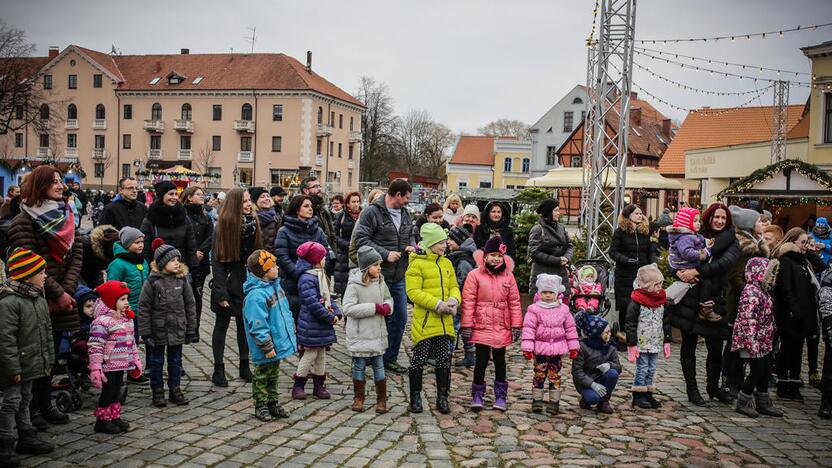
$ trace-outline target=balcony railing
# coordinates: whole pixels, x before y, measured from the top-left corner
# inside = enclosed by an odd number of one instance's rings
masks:
[[[101,160],[106,158],[107,154],[105,149],[103,148],[94,148],[92,154],[92,159],[97,160]]]
[[[75,162],[77,162],[78,156],[78,149],[76,148],[66,148],[64,154],[64,158],[75,160]]]
[[[94,130],[106,130],[107,126],[106,119],[94,119],[93,122],[92,126]]]
[[[144,129],[150,132],[160,133],[164,132],[165,124],[164,126],[164,121],[160,120],[144,120]]]
[[[37,153],[38,157],[46,158],[50,157],[51,153],[50,148],[48,147],[38,147]]]
[[[192,158],[192,150],[188,149],[179,149],[177,153],[177,159],[182,160],[191,160]]]
[[[348,169],[354,169],[355,165],[355,161],[351,159],[349,161],[348,159],[347,165]]]
[[[65,125],[65,129],[68,130],[77,130],[79,127],[78,123],[78,119],[67,119]]]
[[[329,136],[331,135],[333,131],[333,127],[328,125],[322,124],[318,123],[320,124],[317,124],[317,136]]]
[[[194,122],[191,120],[184,120],[178,119],[174,121],[174,129],[177,131],[190,132],[194,132]]]
[[[159,160],[163,158],[163,150],[161,149],[149,149],[147,153],[147,158],[150,160]]]
[[[316,166],[322,166],[323,164],[324,159],[322,155],[317,155],[315,161]]]
[[[251,151],[239,151],[238,154],[238,161],[241,162],[249,162],[253,161],[253,152]]]
[[[251,120],[234,120],[234,130],[242,132],[253,133],[255,129],[255,122]]]
[[[349,141],[352,142],[358,142],[362,141],[363,137],[361,131],[351,131],[350,134]]]

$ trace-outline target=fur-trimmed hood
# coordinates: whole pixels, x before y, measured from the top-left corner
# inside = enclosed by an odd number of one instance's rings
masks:
[[[753,257],[746,263],[745,278],[747,284],[754,284],[759,286],[765,290],[769,290],[774,284],[776,280],[780,264],[778,259],[770,259],[763,257]]]
[[[670,234],[676,234],[680,235],[687,234],[696,234],[696,232],[692,231],[692,230],[685,227],[673,226],[667,226],[666,231]]]
[[[178,278],[183,278],[187,276],[189,272],[188,268],[185,263],[180,260],[180,269],[176,272],[175,276]],[[150,265],[152,272],[161,275],[165,274],[158,268],[155,261],[150,261]]]
[[[642,218],[642,222],[637,224],[637,225],[630,220],[629,217],[625,217],[621,214],[619,214],[618,221],[618,227],[624,231],[628,233],[634,233],[636,230],[640,233],[644,235],[649,235],[649,223],[645,217]]]
[[[113,257],[113,245],[119,238],[119,231],[114,226],[107,224],[103,224],[96,227],[90,231],[89,236],[90,246],[96,256],[102,260],[111,260]]]
[[[769,249],[763,239],[758,239],[748,232],[741,230],[736,230],[735,234],[739,244],[741,253],[746,256],[755,257],[769,257],[770,253]]]
[[[800,251],[799,247],[795,244],[791,242],[786,242],[778,245],[774,250],[771,255],[772,258],[779,258],[788,253],[795,253],[803,255]]]

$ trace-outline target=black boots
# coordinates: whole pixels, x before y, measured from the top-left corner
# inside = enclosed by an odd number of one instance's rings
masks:
[[[189,401],[185,396],[180,387],[174,387],[169,390],[169,401],[175,405],[179,406],[188,405]]]
[[[409,378],[409,392],[410,396],[409,411],[412,413],[419,413],[423,412],[421,397],[422,383],[423,373],[421,368],[416,369],[412,368],[408,370]]]
[[[54,406],[50,404],[47,408],[41,408],[41,415],[49,424],[58,425],[68,424],[71,421],[68,415],[63,413]]]
[[[824,419],[832,419],[832,394],[823,394],[821,400],[821,404],[820,408],[818,412],[818,416]]]
[[[16,454],[14,449],[15,447],[15,438],[4,439],[6,438],[0,440],[0,468],[11,467],[17,467],[20,463],[20,458]]]
[[[711,400],[715,399],[722,403],[731,403],[734,399],[731,393],[727,390],[718,386],[718,384],[711,384],[709,383],[706,388],[707,394]]]
[[[475,365],[475,350],[464,350],[464,358],[455,361],[454,366],[457,367],[464,367],[469,368]]]
[[[647,409],[653,409],[651,402],[647,398],[647,392],[643,392],[639,391],[640,392],[633,391],[632,396],[632,407],[636,408]]]
[[[50,453],[54,450],[54,446],[50,443],[39,438],[38,437],[37,430],[31,430],[27,431],[19,432],[19,438],[17,443],[16,452],[22,454],[40,455]]]
[[[800,381],[782,379],[778,379],[777,392],[779,398],[788,400],[792,400],[802,402],[804,399],[799,389],[800,385]]]
[[[165,398],[164,389],[163,387],[151,387],[152,393],[152,406],[161,408],[166,406],[167,402]]]
[[[450,368],[437,369],[435,371],[437,394],[436,406],[438,411],[443,414],[448,414],[450,411],[448,399],[449,395],[451,373]]]
[[[249,366],[249,362],[246,358],[246,360],[241,360],[239,368],[240,374],[240,378],[244,381],[248,383],[252,383],[253,377]]]
[[[215,364],[213,374],[211,379],[213,384],[218,387],[228,387],[228,382],[223,364]]]
[[[690,358],[681,358],[680,361],[686,385],[686,389],[688,401],[696,405],[701,406],[705,405],[705,401],[699,392],[696,380],[696,364],[695,357]]]

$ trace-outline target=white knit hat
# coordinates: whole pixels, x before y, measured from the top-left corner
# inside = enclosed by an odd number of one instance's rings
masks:
[[[475,204],[468,204],[470,205],[466,205],[463,211],[463,217],[467,215],[473,215],[477,217],[477,219],[480,219],[480,212],[478,208]]]
[[[562,284],[562,278],[558,275],[542,273],[537,276],[536,285],[538,292],[551,291],[549,292],[560,293],[566,290]]]

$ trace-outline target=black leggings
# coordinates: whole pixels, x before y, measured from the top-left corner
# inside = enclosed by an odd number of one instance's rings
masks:
[[[232,315],[228,313],[217,313],[212,336],[212,347],[214,362],[214,366],[224,364],[224,356],[226,337]],[[248,361],[249,357],[249,350],[244,328],[243,319],[241,314],[233,314],[236,325],[238,352],[239,350],[240,361]]]
[[[705,337],[705,344],[707,349],[706,366],[706,379],[709,386],[719,386],[719,377],[722,364],[723,345],[724,341],[720,338],[716,337]],[[699,335],[688,333],[681,331],[682,340],[680,352],[680,360],[683,366],[683,371],[686,360],[694,373],[690,376],[695,380],[685,383],[690,384],[695,383],[696,350],[698,342]],[[689,378],[685,375],[686,380]]]
[[[32,400],[30,404],[30,410],[35,411],[46,412],[52,406],[51,393],[51,386],[52,378],[50,374],[33,380],[32,393]],[[62,338],[60,331],[53,331],[53,346],[55,357],[53,367],[57,365],[58,356],[60,343]]]
[[[196,325],[197,334],[199,334],[199,326],[201,322],[201,315],[203,304],[203,290],[205,279],[205,275],[198,273],[192,273],[192,281],[191,286],[194,294],[196,315],[197,320]]]
[[[745,379],[741,388],[743,393],[750,396],[755,389],[759,393],[767,393],[768,389],[768,382],[770,374],[770,356],[766,355],[759,358],[752,358],[745,360],[748,364],[749,368],[749,374]]]
[[[476,344],[476,360],[474,370],[474,377],[473,382],[479,385],[483,384],[485,380],[485,373],[489,360],[492,355],[495,368],[495,381],[506,382],[506,362],[505,358],[506,348],[492,348],[486,345],[480,344]]]
[[[120,401],[121,388],[124,378],[124,371],[118,371],[114,372],[106,372],[105,376],[107,380],[102,386],[98,403],[98,408],[105,408]]]
[[[777,364],[778,380],[785,382],[791,380],[798,381],[800,377],[801,371],[802,357],[804,338],[788,336],[781,336],[781,344]]]
[[[807,356],[808,366],[810,374],[818,372],[819,345],[820,339],[819,335],[814,335],[806,338],[807,352]]]

